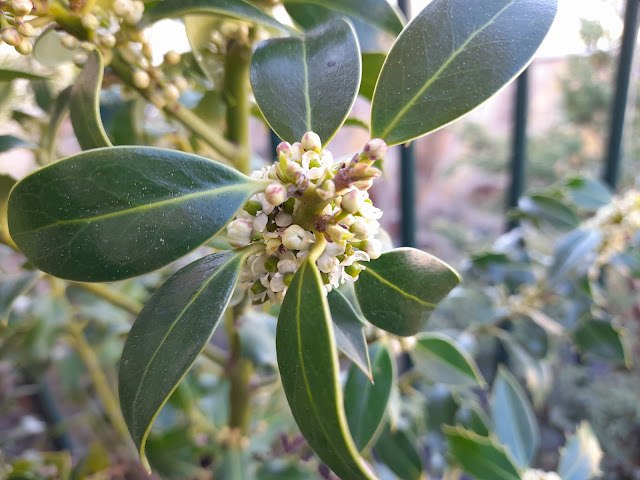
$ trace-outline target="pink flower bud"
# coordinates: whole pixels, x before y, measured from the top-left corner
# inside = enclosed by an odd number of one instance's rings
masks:
[[[307,151],[314,151],[317,153],[321,152],[322,146],[321,139],[316,133],[312,132],[306,132],[302,138],[302,147]]]
[[[287,142],[282,142],[277,146],[276,150],[279,160],[282,156],[286,159],[288,159],[292,154],[293,153],[291,144]]]
[[[4,42],[11,46],[17,47],[21,43],[22,39],[20,35],[17,30],[13,27],[6,27],[1,30],[0,36]]]
[[[34,6],[31,0],[11,0],[11,6],[13,10],[17,16],[23,16],[27,15],[31,13]]]
[[[358,190],[352,189],[342,196],[342,201],[341,208],[345,211],[351,213],[357,213],[360,209],[364,203],[364,199],[362,195]]]
[[[385,142],[381,138],[377,138],[369,141],[365,144],[363,151],[367,158],[371,160],[378,160],[383,158],[387,151],[387,146]]]
[[[280,205],[286,201],[287,197],[287,192],[283,185],[279,183],[272,183],[266,187],[265,192],[265,197],[267,201],[272,205],[276,206]]]

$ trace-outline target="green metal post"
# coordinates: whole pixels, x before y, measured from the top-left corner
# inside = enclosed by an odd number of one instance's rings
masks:
[[[511,173],[510,184],[507,197],[507,207],[509,210],[518,206],[518,202],[524,190],[526,170],[527,123],[528,111],[528,68],[518,78],[516,82],[516,93],[513,132],[511,164]],[[507,224],[507,232],[518,226],[518,220],[509,220]]]

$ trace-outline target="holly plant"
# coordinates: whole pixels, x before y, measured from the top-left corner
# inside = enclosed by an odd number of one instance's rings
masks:
[[[223,373],[230,380],[227,448],[238,451],[246,448],[251,418],[250,384],[255,364],[242,354],[239,321],[249,310],[278,313],[275,344],[279,377],[294,420],[314,453],[341,479],[377,479],[375,461],[394,455],[380,446],[372,458],[370,447],[378,440],[403,434],[389,424],[387,410],[396,385],[393,345],[416,350],[417,359],[438,359],[428,371],[436,382],[448,371],[459,384],[481,388],[485,381],[467,352],[442,333],[424,334],[432,310],[461,280],[445,262],[414,248],[389,248],[379,224],[382,214],[367,193],[382,172],[387,147],[404,144],[455,121],[499,91],[526,68],[550,27],[557,9],[556,0],[434,0],[408,23],[387,0],[293,0],[271,1],[215,0],[83,0],[14,0],[2,3],[3,41],[49,65],[56,47],[57,62],[72,61],[82,69],[73,85],[60,93],[52,111],[68,109],[82,153],[54,162],[56,149],[41,150],[44,166],[15,184],[8,199],[8,237],[35,267],[54,277],[82,284],[123,280],[153,272],[208,244],[214,251],[182,267],[152,294],[130,329],[120,361],[118,385],[121,412],[146,469],[152,469],[144,451],[152,424],[222,322],[231,352]],[[106,81],[160,110],[189,133],[190,141],[170,149],[144,146],[139,136],[113,128],[109,134],[101,117],[100,92]],[[491,478],[492,467],[505,472],[500,478],[517,478],[532,459],[532,451],[506,453],[497,441],[458,426],[449,432],[452,456],[479,478]],[[334,158],[327,146],[348,118],[358,94],[370,101],[369,141],[346,158]],[[144,28],[167,18],[183,19],[193,50],[185,55],[169,51],[160,65],[153,64],[153,46],[145,39]],[[272,164],[251,172],[250,116],[261,118],[280,139]],[[201,101],[196,107],[188,97],[189,89],[223,101],[222,117]],[[505,372],[498,387],[517,398],[514,380]],[[354,363],[345,386],[341,379],[342,355]],[[49,136],[54,135],[61,118],[52,114]]]

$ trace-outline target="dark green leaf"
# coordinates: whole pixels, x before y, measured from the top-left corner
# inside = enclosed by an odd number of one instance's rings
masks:
[[[315,131],[326,145],[345,121],[357,96],[361,75],[361,61],[358,43],[353,27],[343,19],[336,19],[307,32],[303,37],[271,39],[259,45],[253,56],[251,67],[251,81],[257,103],[265,119],[277,135],[285,141],[296,142],[308,131]]]
[[[488,437],[490,433],[490,428],[491,422],[484,410],[479,404],[473,401],[467,401],[457,410],[455,417],[455,424],[463,427],[481,436]]]
[[[395,375],[394,361],[391,357],[387,348],[380,344],[373,352],[372,380],[354,365],[350,369],[344,392],[344,402],[347,421],[356,446],[362,452],[371,442],[379,430],[383,420]]]
[[[31,288],[40,275],[39,271],[27,271],[11,275],[4,273],[0,279],[0,325],[6,323],[14,301]]]
[[[32,263],[42,270],[62,278],[81,281],[104,281],[124,279],[152,271],[173,261],[198,247],[221,230],[250,196],[265,186],[225,166],[202,157],[175,151],[148,147],[115,147],[88,151],[55,163],[31,174],[16,185],[9,199],[9,227],[13,239]]]
[[[484,437],[460,428],[447,427],[445,431],[448,439],[450,454],[466,473],[470,474],[477,480],[521,480],[521,475],[516,465],[502,446],[498,444],[491,438]]]
[[[123,102],[118,106],[113,116],[109,132],[113,139],[114,145],[141,145],[145,144],[144,138],[145,112],[146,102],[141,98],[135,98],[135,99]]]
[[[574,210],[561,201],[555,198],[543,195],[533,195],[530,197],[525,197],[520,200],[518,204],[519,208],[527,217],[539,222],[540,221],[547,222],[553,226],[559,228],[573,229],[579,225],[580,219]]]
[[[367,377],[371,377],[371,369],[367,344],[364,332],[364,322],[345,296],[339,290],[334,290],[328,294],[328,301],[333,321],[335,337],[337,348],[341,351],[361,369]]]
[[[148,470],[149,466],[144,453],[146,439],[154,419],[187,372],[210,338],[226,308],[237,282],[239,272],[246,252],[236,250],[212,254],[188,265],[176,273],[157,290],[147,303],[132,327],[123,350],[119,376],[119,392],[121,408],[133,439],[140,452],[141,459]]]
[[[591,319],[582,323],[573,334],[573,338],[579,350],[588,357],[593,357],[605,360],[619,366],[630,368],[631,364],[631,359],[629,354],[622,341],[623,334],[608,321],[600,321]]]
[[[283,25],[274,18],[266,14],[246,1],[240,0],[163,0],[151,8],[145,15],[149,20],[154,21],[165,18],[176,17],[192,14],[206,14],[221,15],[270,27],[285,33],[290,33],[294,32],[290,28]]]
[[[431,313],[435,307],[460,281],[460,277],[449,265],[430,255],[412,248],[400,248],[383,253],[381,257],[368,263],[355,284],[356,295],[362,312],[367,320],[378,327],[397,335],[404,336],[413,335],[423,330]]]
[[[514,377],[504,368],[500,368],[493,385],[491,406],[493,419],[497,436],[501,443],[504,444],[518,464],[523,467],[529,466],[534,457],[539,445],[539,432],[534,413],[530,403],[525,393]]]
[[[486,383],[476,364],[469,354],[460,347],[450,338],[443,334],[435,333],[433,334],[422,334],[418,339],[417,345],[411,353],[411,357],[415,365],[416,370],[435,383],[442,383],[447,385],[468,386],[484,386]]]
[[[0,175],[0,236],[5,236],[9,237],[8,223],[7,214],[8,200],[10,192],[17,181],[11,177],[7,175]]]
[[[211,37],[212,31],[220,28],[221,19],[210,15],[186,15],[183,20],[185,25],[185,29],[193,54],[195,60],[206,77],[211,81],[215,83],[214,76],[212,70],[217,67],[219,69],[221,64],[220,60],[215,58],[212,59],[213,55],[208,55],[207,49],[211,44]]]
[[[33,80],[30,84],[32,90],[34,94],[35,101],[39,108],[45,112],[49,112],[52,106],[53,101],[55,93],[52,86],[52,82],[45,80]]]
[[[519,74],[528,64],[552,24],[557,8],[557,0],[492,0],[470,2],[466,0],[434,0],[408,24],[393,46],[383,67],[372,104],[372,136],[382,138],[390,145],[403,143],[442,127],[468,112],[490,97]]]
[[[562,452],[558,469],[559,474],[563,480],[587,480],[601,475],[600,464],[603,454],[602,450],[597,439],[588,423],[583,422],[578,428],[575,434],[569,438]]]
[[[184,479],[188,478],[193,479],[198,478],[203,475],[204,471],[200,468],[199,461],[201,456],[193,444],[189,429],[185,429],[173,430],[159,434],[151,434],[148,439],[146,446],[146,453],[150,464],[155,473],[159,475],[164,479]]]
[[[567,185],[571,199],[575,204],[584,209],[593,210],[597,209],[611,202],[612,197],[612,193],[608,186],[598,180],[586,178],[573,178],[567,181]]]
[[[584,268],[588,266],[590,257],[601,242],[602,237],[602,233],[596,230],[581,229],[577,229],[568,233],[559,239],[554,249],[554,260],[549,273],[551,284],[561,280],[569,273],[577,268]]]
[[[47,79],[48,77],[30,72],[16,70],[12,69],[4,68],[0,68],[0,82],[4,82],[9,81],[16,79],[41,80]]]
[[[72,89],[72,87],[67,87],[59,93],[53,104],[47,129],[44,135],[43,144],[43,149],[47,154],[49,159],[51,160],[55,159],[55,146],[58,132],[63,120],[69,111],[70,98]]]
[[[323,291],[324,287],[317,267],[307,259],[299,268],[287,292],[280,313],[277,328],[276,343],[281,379],[290,408],[298,426],[309,444],[323,461],[340,477],[352,480],[365,479],[376,479],[359,454],[349,432],[344,410],[337,353],[328,303]]]
[[[83,150],[112,146],[102,124],[100,116],[100,94],[102,83],[104,66],[101,53],[96,49],[89,53],[85,64],[72,89],[70,97],[70,112],[71,120],[75,134]]]
[[[409,438],[409,433],[399,430],[395,432],[391,432],[389,425],[386,425],[375,446],[375,451],[376,457],[390,469],[400,480],[419,480],[423,479],[423,468],[422,461],[416,449],[416,440]]]
[[[360,87],[359,94],[371,101],[372,100],[376,84],[378,78],[386,57],[384,54],[378,53],[363,53],[362,58],[362,79]]]
[[[37,145],[23,140],[17,137],[10,135],[0,135],[0,153],[8,151],[15,148],[21,148],[36,149]]]

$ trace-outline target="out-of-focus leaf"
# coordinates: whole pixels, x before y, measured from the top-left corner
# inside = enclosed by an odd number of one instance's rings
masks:
[[[12,135],[0,135],[0,153],[8,151],[15,148],[21,148],[36,149],[37,145],[23,140],[19,138]]]
[[[401,480],[420,480],[424,478],[422,461],[416,449],[416,439],[410,438],[409,433],[401,430],[391,431],[389,425],[386,425],[381,434],[374,448],[376,456],[383,463]]]
[[[570,232],[559,239],[554,249],[554,260],[549,273],[551,282],[554,283],[560,280],[573,270],[579,267],[585,268],[589,264],[590,258],[602,239],[602,233],[596,230],[584,229],[577,229]]]
[[[345,354],[367,377],[371,377],[371,369],[367,344],[364,332],[364,323],[360,316],[342,293],[338,290],[334,290],[328,294],[328,301],[334,326],[335,339],[337,348]]]
[[[324,146],[330,141],[346,119],[356,99],[361,77],[361,59],[358,43],[353,27],[343,19],[336,19],[307,32],[304,36],[268,40],[259,45],[253,56],[251,67],[251,81],[257,103],[265,119],[276,134],[284,140],[292,143],[300,140],[304,133],[312,131],[319,135]]]
[[[113,281],[148,273],[177,259],[201,245],[223,228],[254,192],[264,188],[264,183],[252,180],[234,170],[205,158],[176,151],[149,147],[115,147],[88,151],[52,164],[29,175],[15,186],[9,199],[9,227],[12,238],[31,262],[42,270],[62,278],[80,281]]]
[[[438,302],[442,300],[460,281],[459,275],[447,264],[433,256],[412,248],[400,248],[383,253],[380,258],[367,263],[367,268],[361,272],[359,280],[355,284],[355,291],[362,313],[369,322],[380,328],[396,335],[405,336],[413,335],[423,330],[430,315]]]
[[[277,368],[277,357],[275,345],[275,334],[276,318],[271,315],[259,312],[249,310],[240,316],[237,321],[237,330],[241,340],[242,348],[242,356],[251,359],[255,366],[265,366],[275,369]]]
[[[221,460],[215,472],[215,478],[218,478],[226,480],[252,480],[255,478],[250,471],[251,463],[250,454],[246,449],[242,450],[238,448],[230,448],[225,450]]]
[[[72,87],[67,87],[59,93],[57,98],[53,103],[50,115],[49,123],[42,142],[43,150],[47,153],[48,159],[53,160],[55,155],[55,147],[58,131],[65,117],[69,111],[70,98],[72,89]]]
[[[239,272],[247,252],[235,250],[212,254],[188,265],[176,273],[160,287],[147,303],[133,325],[123,350],[119,374],[119,393],[122,412],[145,467],[150,469],[145,453],[145,443],[153,421],[209,340],[227,306],[237,282]]]
[[[531,195],[533,196],[521,198],[518,204],[520,211],[524,213],[528,218],[538,222],[542,221],[547,222],[553,226],[558,228],[571,229],[575,228],[579,225],[580,220],[576,212],[563,202],[553,197],[542,195]]]
[[[100,115],[100,93],[102,86],[103,73],[104,67],[101,53],[97,49],[89,52],[85,64],[72,89],[69,103],[71,120],[75,134],[83,150],[112,146],[104,129]]]
[[[491,407],[493,419],[497,436],[521,467],[529,466],[534,457],[540,442],[538,428],[531,404],[515,378],[505,368],[500,368],[494,383],[492,392]]]
[[[622,340],[623,335],[621,331],[615,328],[610,322],[591,319],[581,323],[573,333],[573,338],[579,350],[588,357],[593,357],[605,360],[615,365],[631,368],[631,357]]]
[[[611,202],[612,196],[611,190],[603,183],[595,179],[577,177],[568,180],[567,185],[571,199],[575,204],[584,209],[593,210],[597,209]]]
[[[72,62],[75,56],[79,53],[83,51],[80,47],[71,50],[66,48],[62,45],[62,39],[68,34],[56,30],[53,25],[46,29],[36,40],[33,49],[33,55],[44,67],[55,67],[63,63],[68,63]]]
[[[48,78],[48,77],[30,72],[11,69],[5,68],[0,68],[0,82],[4,82],[11,81],[17,79],[40,80],[44,80]]]
[[[490,428],[491,422],[486,413],[479,404],[473,401],[468,401],[459,408],[455,416],[455,424],[484,437],[488,437],[490,433]]]
[[[383,67],[372,103],[371,121],[372,137],[380,137],[391,145],[403,143],[437,129],[465,114],[490,97],[519,74],[530,61],[552,24],[557,8],[557,0],[490,0],[479,2],[464,0],[433,0],[407,25],[394,44]]]
[[[362,54],[362,79],[360,87],[359,94],[371,101],[372,100],[376,84],[383,65],[386,58],[386,54],[376,53],[365,53]]]
[[[4,274],[0,279],[0,325],[6,323],[13,304],[16,299],[30,289],[41,274],[37,271],[26,271],[15,274]]]
[[[204,473],[202,468],[200,468],[198,463],[200,455],[195,450],[189,431],[184,429],[180,429],[149,436],[146,449],[149,462],[155,472],[165,479],[175,479],[198,478]]]
[[[380,345],[373,351],[372,378],[370,378],[354,365],[350,369],[344,392],[344,402],[346,415],[350,431],[357,448],[362,451],[367,447],[380,429],[386,409],[395,375],[394,361],[385,346]]]
[[[484,386],[486,383],[476,364],[469,354],[460,347],[448,336],[438,333],[420,335],[415,348],[411,353],[411,357],[414,363],[416,370],[433,382],[461,386]]]
[[[563,480],[587,480],[601,475],[600,464],[603,454],[598,441],[589,423],[583,422],[577,429],[575,434],[567,439],[567,442],[562,452],[558,469],[559,474]]]
[[[276,343],[280,373],[284,390],[295,421],[311,447],[318,455],[339,477],[357,480],[361,479],[372,480],[376,478],[362,459],[350,435],[344,410],[342,390],[339,379],[339,367],[331,317],[320,274],[316,266],[307,259],[302,264],[295,275],[286,295],[278,319]]]
[[[17,181],[7,175],[0,175],[0,235],[9,238],[9,234],[7,214],[9,193]]]
[[[451,455],[464,471],[478,480],[521,480],[521,475],[518,468],[503,447],[490,437],[483,437],[459,427],[447,427],[445,431],[449,442],[449,450]]]
[[[295,33],[293,30],[277,21],[274,17],[268,15],[244,0],[164,0],[153,6],[145,15],[149,20],[154,21],[165,18],[176,17],[180,17],[191,14],[210,14],[229,17],[262,25],[276,29],[284,33]]]

